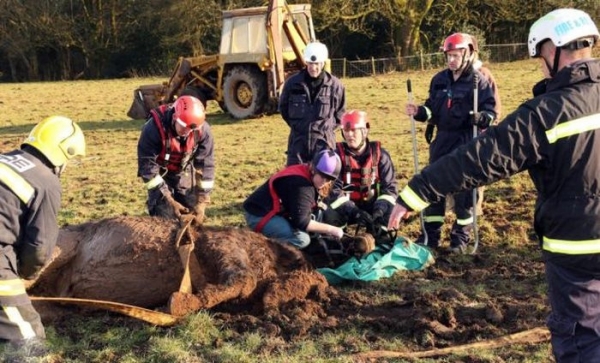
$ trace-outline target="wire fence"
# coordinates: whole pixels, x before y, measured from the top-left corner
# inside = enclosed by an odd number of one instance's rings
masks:
[[[422,53],[412,56],[392,58],[374,58],[362,60],[356,60],[350,61],[344,58],[331,59],[331,72],[338,77],[346,78],[370,76],[395,72],[412,70],[416,71],[442,68],[446,66],[443,52],[437,52],[435,53]],[[516,43],[514,44],[508,44],[486,45],[480,48],[480,57],[485,61],[495,63],[509,62],[526,59],[529,57],[526,43]]]

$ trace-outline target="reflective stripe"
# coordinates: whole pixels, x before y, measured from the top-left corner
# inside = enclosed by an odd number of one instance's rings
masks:
[[[600,239],[592,240],[581,240],[577,241],[569,240],[564,240],[552,239],[545,236],[543,238],[543,244],[542,248],[547,251],[557,253],[572,255],[576,255],[591,254],[600,253]]]
[[[155,188],[162,184],[164,181],[164,180],[161,175],[156,175],[155,177],[148,181],[145,185],[146,189],[150,190]]]
[[[432,115],[432,111],[427,107],[423,106],[426,112],[426,121],[429,121],[431,119]]]
[[[346,202],[350,201],[350,200],[349,196],[345,195],[344,195],[335,200],[330,206],[332,207],[330,208],[336,209]]]
[[[202,180],[200,184],[200,187],[205,190],[212,189],[214,188],[214,180]]]
[[[438,223],[443,223],[444,221],[444,216],[425,216],[424,218],[424,222],[431,223],[440,222]]]
[[[383,194],[376,199],[379,200],[384,200],[388,202],[393,205],[395,205],[396,201],[396,198],[392,196],[387,194]]]
[[[21,333],[23,339],[30,339],[35,337],[36,335],[30,323],[24,320],[17,307],[11,306],[3,306],[3,309],[8,318],[10,322],[14,323],[19,329]]]
[[[587,116],[581,118],[559,124],[555,127],[545,132],[550,144],[555,143],[558,139],[582,133],[600,128],[600,114],[594,114]]]
[[[414,211],[419,211],[426,208],[430,204],[421,199],[408,185],[401,191],[400,196],[405,203]]]
[[[456,221],[457,225],[464,226],[466,226],[474,223],[474,218],[472,217],[464,219],[457,219]]]
[[[22,280],[18,279],[12,279],[10,280],[0,280],[0,296],[15,296],[22,295],[26,294],[25,286]]]
[[[0,181],[4,183],[22,202],[26,204],[30,201],[33,196],[35,192],[34,188],[20,175],[10,167],[0,162]]]

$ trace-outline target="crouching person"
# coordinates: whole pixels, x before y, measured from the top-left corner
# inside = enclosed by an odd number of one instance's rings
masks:
[[[309,233],[316,233],[331,236],[339,240],[343,235],[343,230],[338,227],[320,222],[314,219],[314,213],[318,211],[318,205],[321,199],[328,195],[335,180],[339,175],[341,167],[341,161],[338,155],[332,150],[323,150],[316,154],[310,164],[298,164],[287,167],[270,177],[268,181],[253,192],[245,201],[243,205],[248,226],[254,230],[263,234],[268,237],[285,241],[301,249],[305,248],[310,244],[311,240]]]
[[[20,149],[0,154],[0,267],[0,341],[32,347],[45,339],[45,331],[39,315],[34,308],[21,279],[30,279],[35,277],[49,259],[55,246],[59,231],[57,217],[61,201],[61,187],[59,178],[69,159],[86,154],[84,136],[79,126],[67,117],[53,116],[45,119],[34,127]]]
[[[357,224],[367,227],[368,232],[378,235],[381,227],[387,226],[391,212],[398,194],[394,165],[389,154],[378,141],[369,141],[368,134],[370,125],[366,111],[350,110],[342,116],[341,125],[342,134],[344,142],[337,143],[337,152],[340,156],[342,163],[341,176],[335,181],[332,192],[326,200],[329,206],[324,215],[324,221],[339,226],[343,226],[347,224]]]
[[[205,120],[205,110],[200,100],[191,96],[181,96],[173,104],[160,106],[152,110],[148,119],[144,125],[138,143],[138,174],[143,180],[148,191],[147,203],[149,215],[167,218],[179,218],[184,214],[194,214],[196,223],[203,224],[206,206],[210,201],[209,195],[214,185],[214,147],[213,136],[209,125]]]

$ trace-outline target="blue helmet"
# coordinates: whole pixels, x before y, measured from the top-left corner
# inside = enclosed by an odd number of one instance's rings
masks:
[[[317,153],[313,158],[311,162],[313,169],[331,179],[337,179],[340,173],[342,165],[340,157],[332,150],[325,149]]]

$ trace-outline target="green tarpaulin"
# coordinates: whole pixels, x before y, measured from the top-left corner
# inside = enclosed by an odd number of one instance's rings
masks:
[[[373,281],[392,276],[397,270],[421,270],[434,263],[434,258],[430,251],[426,248],[417,244],[408,241],[401,237],[397,237],[393,247],[389,250],[378,246],[375,250],[359,259],[353,257],[341,265],[335,268],[320,268],[317,271],[324,275],[329,283],[333,285],[352,280]]]

